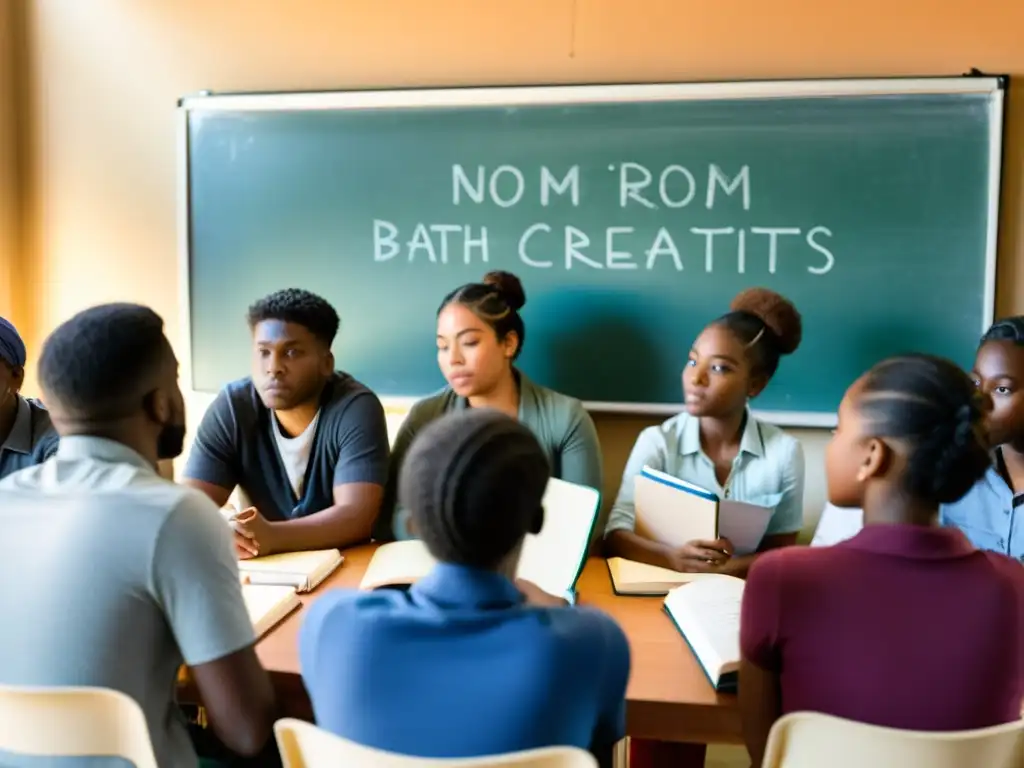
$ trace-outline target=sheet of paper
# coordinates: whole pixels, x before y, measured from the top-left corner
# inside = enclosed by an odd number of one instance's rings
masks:
[[[742,555],[755,552],[760,544],[774,510],[770,508],[731,500],[723,500],[719,503],[718,514],[719,535],[730,540],[735,548],[735,554]]]

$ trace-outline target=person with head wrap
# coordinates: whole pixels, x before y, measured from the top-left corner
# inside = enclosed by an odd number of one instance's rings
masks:
[[[437,565],[408,590],[336,591],[321,597],[308,608],[299,639],[301,670],[320,727],[364,745],[410,755],[437,758],[473,757],[558,745],[574,745],[591,751],[602,765],[611,765],[611,748],[624,734],[625,691],[630,665],[628,643],[614,620],[595,609],[565,606],[543,596],[538,587],[514,578],[525,535],[541,530],[544,518],[542,500],[551,471],[545,452],[529,427],[493,409],[471,409],[440,416],[418,433],[402,465],[398,483],[400,501]]]
[[[0,479],[18,470],[40,463],[55,453],[59,439],[52,427],[49,414],[40,401],[21,397],[20,392],[24,379],[27,355],[25,344],[13,324],[0,316]]]

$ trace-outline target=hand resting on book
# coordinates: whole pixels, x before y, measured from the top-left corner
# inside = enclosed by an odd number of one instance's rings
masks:
[[[274,548],[272,539],[273,533],[270,523],[259,512],[255,507],[249,507],[228,519],[234,531],[235,547],[239,559],[243,560],[263,555],[273,554]]]
[[[719,538],[714,540],[697,540],[691,541],[679,548],[670,548],[666,554],[667,567],[679,572],[688,573],[724,573],[734,552],[734,548],[731,541],[726,538]]]

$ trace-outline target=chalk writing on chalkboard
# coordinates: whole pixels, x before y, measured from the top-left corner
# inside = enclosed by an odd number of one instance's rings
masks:
[[[775,274],[781,261],[794,262],[812,275],[826,276],[836,264],[831,244],[833,230],[821,223],[805,229],[776,222],[722,226],[673,226],[670,222],[672,211],[712,210],[725,198],[741,205],[744,212],[752,211],[752,171],[747,164],[730,173],[712,162],[701,175],[678,163],[654,170],[635,162],[623,162],[606,166],[615,183],[599,187],[616,195],[618,208],[668,212],[658,228],[623,225],[607,226],[601,232],[586,231],[569,223],[534,222],[524,229],[513,246],[519,262],[531,269],[675,270],[694,269],[710,272],[729,270],[742,275],[751,259],[763,260],[770,274]],[[513,165],[465,167],[454,163],[448,183],[453,211],[465,206],[492,206],[496,209],[509,209],[533,195],[544,209],[558,201],[579,209],[583,179],[579,164],[558,170],[543,166],[529,173]],[[386,218],[373,219],[373,259],[378,263],[400,258],[410,261],[488,263],[499,245],[489,239],[487,226],[450,222],[421,222],[405,232]]]

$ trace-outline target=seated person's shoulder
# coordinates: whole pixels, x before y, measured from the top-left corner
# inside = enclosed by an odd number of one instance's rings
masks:
[[[314,641],[325,633],[335,637],[339,634],[367,639],[367,633],[372,633],[374,629],[384,629],[390,624],[389,619],[398,615],[403,604],[408,601],[405,590],[394,589],[362,590],[346,588],[337,588],[329,591],[319,597],[306,609],[302,632],[307,641]]]
[[[55,454],[59,443],[59,436],[53,426],[50,415],[44,404],[37,399],[29,398],[27,400],[30,410],[31,437],[32,443],[32,456],[37,463],[45,460]]]
[[[350,375],[342,372],[336,372],[327,384],[329,391],[322,403],[321,418],[337,424],[361,419],[370,416],[383,418],[384,410],[380,400],[374,392]]]
[[[976,554],[987,559],[998,578],[1015,590],[1024,599],[1024,563],[1005,554],[983,550],[978,550]]]
[[[417,428],[421,428],[446,413],[455,409],[458,398],[450,388],[445,388],[417,401],[410,409],[406,418],[409,424]]]
[[[198,524],[202,530],[207,530],[207,526],[226,527],[221,511],[205,494],[191,487],[169,481],[156,475],[145,478],[145,482],[132,484],[130,491],[140,505],[148,505],[170,517],[186,518],[189,524],[194,525]]]
[[[546,612],[546,620],[552,628],[552,637],[562,644],[565,650],[571,653],[587,653],[591,655],[620,660],[628,666],[629,660],[629,644],[624,632],[617,622],[604,612],[594,608],[583,606],[540,609]]]
[[[251,377],[246,377],[226,383],[219,392],[215,401],[230,405],[233,409],[240,407],[251,410],[262,404],[254,383]]]
[[[204,416],[204,422],[211,417],[226,426],[230,424],[246,429],[253,427],[257,420],[260,412],[265,409],[251,378],[247,377],[225,384],[210,404]]]
[[[568,422],[575,422],[587,416],[587,411],[580,400],[556,390],[534,384],[538,402],[541,408],[549,417]]]
[[[802,447],[799,440],[776,425],[759,420],[758,423],[766,454],[787,455],[802,454]]]
[[[792,546],[770,550],[761,554],[751,567],[746,582],[774,583],[798,586],[805,582],[816,584],[822,582],[828,573],[843,565],[843,548]]]

